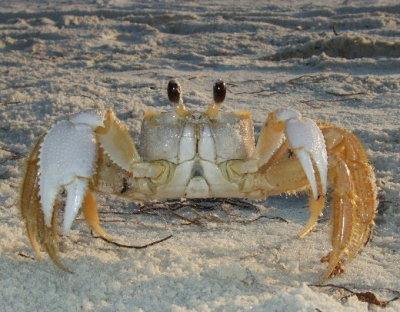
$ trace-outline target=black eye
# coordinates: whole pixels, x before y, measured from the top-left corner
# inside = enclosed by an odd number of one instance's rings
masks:
[[[223,102],[226,96],[226,85],[224,81],[220,80],[218,80],[214,85],[213,90],[213,94],[214,102],[217,104],[219,104]]]
[[[167,87],[168,97],[171,102],[175,103],[179,103],[182,95],[180,84],[175,80],[170,80]]]

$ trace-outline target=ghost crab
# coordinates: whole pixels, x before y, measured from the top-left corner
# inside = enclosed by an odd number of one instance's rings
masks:
[[[168,97],[175,107],[170,112],[148,112],[143,119],[139,153],[127,129],[111,110],[105,112],[91,111],[82,112],[57,123],[38,140],[29,157],[22,188],[20,207],[30,241],[37,254],[44,248],[57,266],[66,269],[60,261],[57,251],[57,212],[59,207],[57,196],[61,189],[66,189],[67,195],[64,212],[63,231],[67,234],[80,207],[90,228],[106,239],[110,238],[100,225],[94,192],[112,194],[134,200],[143,200],[187,197],[192,198],[233,197],[259,199],[271,195],[309,190],[310,218],[304,229],[298,236],[302,238],[314,228],[324,207],[328,182],[332,188],[332,251],[325,257],[328,267],[321,280],[326,279],[341,271],[342,260],[354,258],[369,239],[377,205],[374,172],[368,162],[365,151],[355,135],[334,125],[323,122],[315,122],[290,109],[281,109],[270,113],[261,131],[256,146],[254,142],[253,123],[249,112],[221,112],[220,107],[226,96],[226,84],[220,80],[216,82],[213,90],[214,100],[204,113],[191,113],[184,107],[180,85],[173,79],[168,85]]]

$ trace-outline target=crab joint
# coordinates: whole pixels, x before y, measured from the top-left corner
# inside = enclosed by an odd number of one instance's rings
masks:
[[[154,182],[158,183],[167,181],[173,172],[173,168],[169,162],[161,160],[148,163],[145,162],[141,163],[132,163],[132,172],[133,177],[140,178],[151,178]]]

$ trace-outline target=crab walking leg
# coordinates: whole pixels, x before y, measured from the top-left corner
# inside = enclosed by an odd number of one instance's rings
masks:
[[[338,269],[340,269],[341,262],[346,255],[349,260],[355,257],[367,242],[370,236],[373,224],[377,206],[375,180],[373,169],[369,164],[364,149],[359,141],[353,134],[334,126],[320,124],[325,137],[329,152],[331,156],[329,166],[330,180],[333,190],[332,201],[333,217],[332,243],[333,249],[326,258],[329,262],[328,268],[322,279],[325,280],[334,275]]]
[[[100,225],[98,213],[98,208],[95,197],[92,191],[89,189],[86,194],[83,204],[82,208],[84,216],[90,228],[91,229],[106,240],[111,240],[112,238],[111,237]]]
[[[43,246],[54,263],[63,270],[70,272],[59,260],[56,244],[58,238],[56,217],[57,207],[55,209],[55,213],[53,213],[51,228],[45,225],[44,215],[41,208],[39,193],[39,157],[40,147],[44,138],[42,136],[37,142],[28,158],[27,166],[21,189],[20,204],[20,209],[23,220],[24,219],[29,239],[34,250],[37,258],[41,258],[40,250],[40,246]]]
[[[40,234],[40,224],[44,224],[43,215],[40,209],[40,205],[38,193],[39,189],[38,179],[39,175],[38,176],[39,165],[38,167],[40,146],[43,140],[43,135],[36,143],[29,156],[26,170],[22,184],[20,198],[20,208],[21,216],[25,221],[28,237],[35,252],[37,257],[40,257],[40,245],[38,242]]]
[[[259,183],[258,187],[261,188],[267,184],[271,190],[266,195],[276,195],[284,193],[293,193],[301,191],[309,187],[309,183],[307,177],[304,172],[302,165],[296,157],[291,156],[291,153],[284,144],[275,154],[280,156],[270,166],[262,168],[257,174],[259,176],[258,183]],[[325,203],[326,196],[321,195],[316,199],[310,193],[309,202],[310,217],[303,230],[298,235],[299,238],[303,238],[314,228],[318,221],[318,218],[321,216]]]
[[[322,278],[322,281],[334,275],[338,269],[341,269],[341,260],[347,252],[347,246],[350,240],[354,223],[353,212],[355,204],[354,199],[354,188],[348,168],[344,161],[340,160],[335,163],[334,168],[330,171],[335,175],[331,180],[333,183],[333,196],[332,203],[333,209],[332,218],[333,222],[332,237],[332,243],[333,251],[330,252],[327,258],[329,264],[327,269]]]
[[[325,203],[325,196],[321,196],[317,199],[316,199],[311,196],[310,196],[309,200],[309,204],[310,216],[308,221],[303,230],[298,235],[299,238],[303,238],[314,228],[318,221],[318,219],[322,214]]]

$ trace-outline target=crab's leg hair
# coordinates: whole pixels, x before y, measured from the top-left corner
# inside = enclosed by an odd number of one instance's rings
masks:
[[[52,218],[52,226],[48,227],[45,223],[44,215],[41,209],[41,206],[39,194],[39,156],[40,148],[44,136],[42,136],[36,143],[28,158],[26,170],[22,184],[20,199],[20,211],[26,227],[28,236],[34,250],[37,258],[41,258],[40,251],[40,246],[43,246],[54,263],[63,270],[70,272],[60,261],[58,256],[56,243],[57,243],[58,234],[57,229],[57,215],[58,207],[57,203]]]
[[[38,258],[40,255],[40,246],[38,242],[39,236],[37,223],[42,223],[45,221],[40,219],[44,215],[39,216],[40,211],[40,207],[38,191],[38,167],[40,146],[43,139],[43,135],[36,143],[29,156],[27,161],[25,174],[22,182],[20,198],[20,203],[19,203],[21,215],[25,221],[28,237]]]
[[[333,250],[328,256],[329,266],[322,280],[324,280],[332,276],[342,260],[346,255],[348,259],[353,259],[369,240],[376,212],[377,204],[374,172],[368,161],[367,156],[363,147],[355,135],[345,130],[335,126],[321,123],[320,125],[325,137],[330,158],[329,170],[330,182],[333,190],[332,199],[332,220],[333,224],[332,237],[332,242]]]

